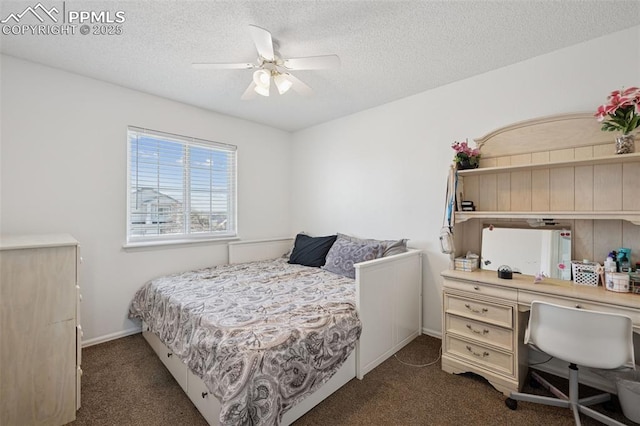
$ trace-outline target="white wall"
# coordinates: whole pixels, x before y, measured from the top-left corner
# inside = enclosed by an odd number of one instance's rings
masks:
[[[226,244],[205,244],[148,250],[126,251],[122,249],[125,238],[126,210],[126,128],[131,125],[238,145],[239,234],[243,239],[290,235],[290,190],[291,134],[279,130],[218,114],[95,80],[6,56],[1,56],[1,88],[0,231],[5,234],[68,232],[80,241],[84,260],[81,272],[83,300],[81,313],[85,341],[93,342],[134,329],[136,324],[127,319],[128,305],[136,289],[153,276],[226,262]]]
[[[440,271],[448,267],[448,257],[440,253],[438,237],[442,222],[447,170],[454,154],[450,146],[454,141],[479,137],[500,126],[527,119],[560,113],[594,111],[612,90],[640,84],[640,26],[538,57],[295,133],[293,137],[293,231],[302,230],[317,234],[340,232],[375,238],[410,238],[410,245],[424,250],[424,328],[428,333],[438,335],[441,329],[441,286]]]

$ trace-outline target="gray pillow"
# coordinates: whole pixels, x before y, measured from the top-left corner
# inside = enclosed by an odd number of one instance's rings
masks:
[[[348,239],[338,237],[326,256],[326,262],[322,269],[351,278],[355,278],[355,271],[354,264],[379,258],[382,251],[380,244],[376,243],[366,243],[349,241]]]
[[[407,250],[407,239],[393,240],[384,240],[366,239],[362,239],[344,234],[338,233],[338,238],[345,239],[354,242],[365,244],[378,244],[382,247],[378,257],[386,257],[406,252]]]

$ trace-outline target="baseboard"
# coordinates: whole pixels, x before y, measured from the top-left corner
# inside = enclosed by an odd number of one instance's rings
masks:
[[[424,334],[435,338],[442,339],[442,334],[441,330],[433,330],[423,327],[422,330],[422,334]]]
[[[95,345],[103,343],[120,338],[135,334],[140,333],[142,330],[140,326],[133,328],[113,333],[82,341],[82,347],[84,348]]]

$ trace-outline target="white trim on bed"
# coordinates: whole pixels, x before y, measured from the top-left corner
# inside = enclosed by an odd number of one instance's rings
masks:
[[[354,265],[356,270],[356,306],[363,325],[362,333],[357,345],[357,376],[360,380],[370,371],[407,344],[420,334],[422,329],[422,258],[421,251],[412,249],[407,252]]]
[[[356,305],[364,329],[355,350],[331,379],[321,387],[283,415],[282,424],[287,425],[299,418],[354,377],[361,379],[366,374],[419,335],[422,330],[422,253],[418,250],[411,249],[405,253],[356,264]],[[219,422],[220,402],[209,394],[202,380],[190,372],[188,368],[143,324],[143,335],[209,424],[216,426]],[[239,263],[280,257],[292,247],[293,238],[281,238],[270,240],[245,241],[229,243],[229,263]]]
[[[281,257],[293,247],[294,239],[287,237],[285,238],[254,240],[231,242],[228,245],[228,250],[229,264],[233,264],[272,259]]]

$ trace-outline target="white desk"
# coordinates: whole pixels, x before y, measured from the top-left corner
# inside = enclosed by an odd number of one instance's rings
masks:
[[[624,314],[632,318],[635,333],[640,333],[640,295],[610,292],[601,287],[575,285],[571,282],[547,279],[535,285],[532,276],[514,274],[512,280],[499,279],[495,271],[464,272],[453,270],[443,271],[443,345],[442,370],[452,373],[474,372],[484,377],[497,389],[507,396],[513,391],[521,391],[530,363],[534,365],[549,358],[531,350],[523,343],[530,305],[534,299],[566,306],[572,306],[592,310]],[[615,386],[599,376],[581,371],[581,382],[615,394]],[[536,365],[536,369],[567,377],[567,363],[549,362]]]

